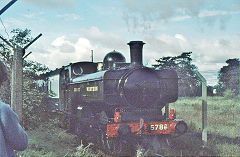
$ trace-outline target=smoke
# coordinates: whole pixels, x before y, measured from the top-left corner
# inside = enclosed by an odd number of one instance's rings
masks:
[[[74,7],[76,2],[73,0],[22,0],[23,2],[34,5],[40,7],[55,8],[72,8]]]
[[[208,17],[210,17],[204,20],[200,20],[200,21],[209,25],[209,26],[217,21],[219,22],[219,29],[225,29],[226,24],[230,18],[234,11],[240,11],[240,2],[237,0],[233,1],[229,6],[222,6],[227,3],[222,0],[216,1],[218,0],[207,1],[209,0],[169,0],[165,1],[161,0],[138,0],[137,2],[134,0],[124,0],[124,4],[126,9],[124,13],[123,17],[125,21],[128,26],[129,30],[145,30],[152,29],[152,25],[160,25],[167,22],[176,21],[181,21],[187,19],[193,18],[198,19],[202,19]],[[220,9],[224,9],[225,10],[224,14]]]

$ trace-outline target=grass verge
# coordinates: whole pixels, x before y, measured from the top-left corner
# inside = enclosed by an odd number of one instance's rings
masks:
[[[28,131],[29,140],[29,144],[28,149],[22,152],[18,152],[17,155],[19,157],[84,157],[82,156],[91,157],[99,156],[103,155],[103,153],[99,151],[94,151],[92,145],[90,144],[86,146],[83,145],[80,139],[76,136],[68,133],[64,130],[56,126],[54,120],[50,120],[50,122],[41,124],[38,128],[30,131]]]

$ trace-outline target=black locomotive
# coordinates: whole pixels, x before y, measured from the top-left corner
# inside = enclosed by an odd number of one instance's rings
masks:
[[[176,114],[174,110],[169,111],[168,104],[174,102],[178,99],[178,77],[175,71],[167,69],[159,70],[143,66],[142,61],[142,50],[144,43],[141,41],[132,41],[128,44],[130,47],[131,63],[126,63],[125,57],[121,53],[114,51],[107,54],[102,63],[86,62],[78,62],[62,68],[59,74],[59,87],[60,111],[65,114],[63,121],[68,127],[72,131],[82,137],[86,138],[100,144],[106,150],[116,155],[122,152],[124,146],[126,146],[123,141],[129,141],[131,138],[131,146],[140,141],[141,137],[150,137],[163,135],[182,134],[188,129],[184,120],[176,119]],[[165,107],[165,113],[161,110]]]

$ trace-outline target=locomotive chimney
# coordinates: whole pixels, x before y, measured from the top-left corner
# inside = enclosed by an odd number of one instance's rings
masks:
[[[130,50],[131,64],[133,66],[141,66],[143,65],[142,60],[142,50],[144,44],[146,44],[142,41],[132,41],[127,44],[130,46]]]

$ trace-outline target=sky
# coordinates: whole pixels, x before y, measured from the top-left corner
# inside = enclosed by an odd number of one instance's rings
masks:
[[[128,42],[134,40],[141,40],[145,42],[143,50],[143,60],[144,64],[149,66],[155,63],[155,60],[165,56],[175,56],[179,55],[183,52],[192,52],[193,63],[197,66],[201,74],[206,78],[209,85],[213,85],[217,84],[217,77],[219,69],[226,65],[225,60],[232,58],[240,58],[240,0],[139,0],[61,0],[19,0],[14,4],[0,16],[2,21],[0,24],[0,34],[8,40],[11,35],[11,30],[17,28],[23,29],[27,28],[31,30],[32,37],[36,37],[39,33],[44,34],[26,50],[34,52],[26,59],[37,61],[47,66],[53,70],[73,62],[86,61],[90,61],[91,57],[91,50],[94,50],[94,61],[101,62],[106,54],[114,50],[121,52],[126,58],[129,63],[130,61]],[[0,8],[2,8],[11,0],[0,0]]]

